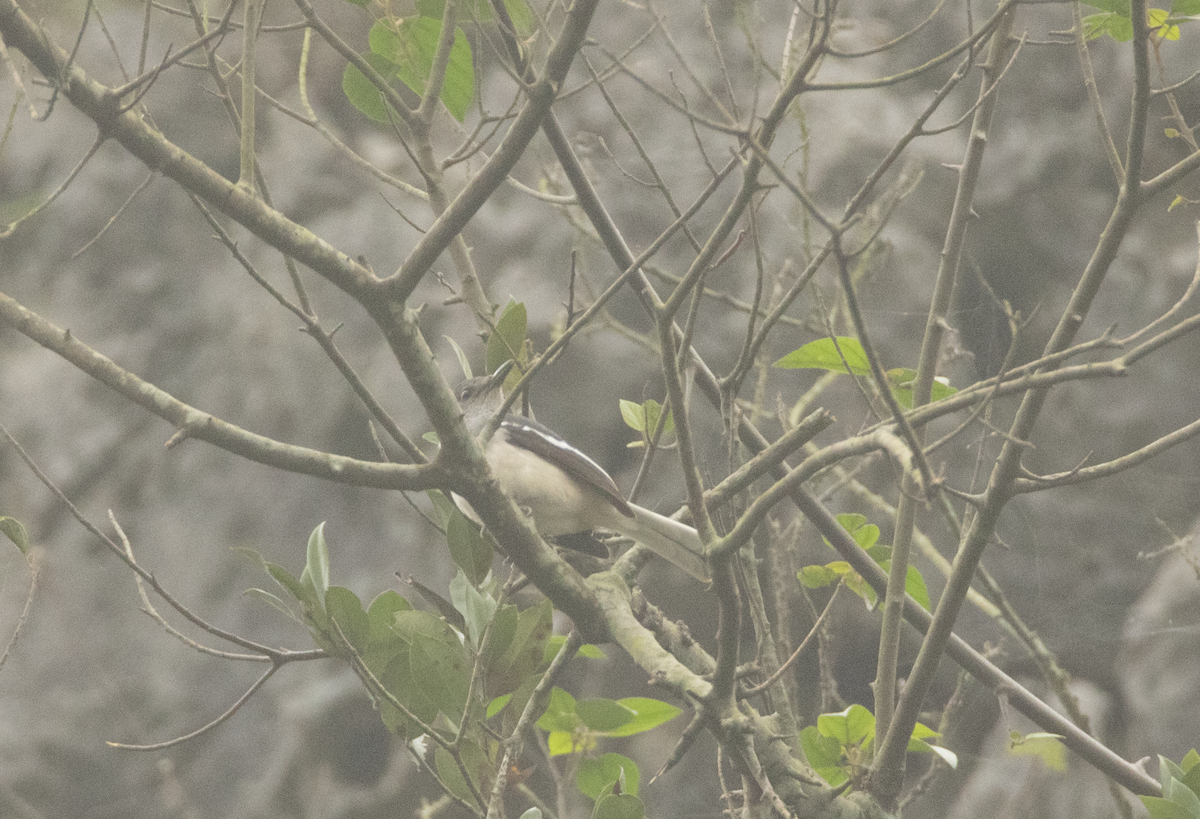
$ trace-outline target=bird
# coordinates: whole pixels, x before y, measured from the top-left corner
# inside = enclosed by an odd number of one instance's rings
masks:
[[[694,528],[624,500],[613,478],[599,464],[553,431],[529,418],[507,415],[485,446],[485,458],[502,491],[531,516],[541,537],[551,538],[605,528],[640,543],[702,582],[712,581],[700,536]],[[478,437],[504,403],[503,384],[514,363],[510,360],[489,375],[466,379],[454,390],[468,430]]]

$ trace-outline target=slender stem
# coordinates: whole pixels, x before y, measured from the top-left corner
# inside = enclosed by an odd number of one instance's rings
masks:
[[[992,40],[979,92],[980,103],[976,109],[963,161],[959,171],[959,179],[927,319],[912,396],[912,407],[918,407],[929,403],[963,247],[998,95],[993,88],[1017,44],[1010,38],[1014,15],[1011,11],[1001,19]],[[885,598],[875,684],[876,720],[877,729],[883,734],[891,723],[898,679],[898,663],[905,590],[919,486],[907,471],[902,478],[894,534],[887,592]],[[914,426],[913,433],[922,449],[925,441],[925,427]]]

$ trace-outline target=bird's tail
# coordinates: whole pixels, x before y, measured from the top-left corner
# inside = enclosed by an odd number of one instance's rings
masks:
[[[703,544],[694,528],[641,507],[630,504],[635,516],[631,519],[622,518],[623,525],[617,530],[622,534],[644,545],[702,582],[711,582],[711,575],[704,554]]]

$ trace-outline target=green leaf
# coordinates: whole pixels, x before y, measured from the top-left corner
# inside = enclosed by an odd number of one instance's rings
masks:
[[[576,711],[584,725],[591,730],[599,732],[607,732],[614,731],[633,721],[636,715],[632,710],[611,699],[598,698],[577,701]]]
[[[373,121],[386,124],[391,121],[388,104],[379,89],[353,64],[348,63],[343,73],[342,84],[343,93],[354,107]],[[384,77],[388,77],[395,68],[389,60],[372,53],[368,52],[362,55],[368,64]]]
[[[392,630],[398,639],[393,657],[379,678],[389,692],[408,707],[419,718],[429,725],[441,712],[455,725],[461,719],[466,703],[471,663],[456,633],[445,623],[431,613],[413,610],[395,612]]]
[[[329,588],[329,559],[328,550],[323,533],[325,522],[321,522],[313,531],[308,541],[305,567],[300,578],[300,584],[313,592],[318,606],[323,607],[325,591]]]
[[[518,689],[532,676],[539,676],[549,663],[544,659],[546,642],[551,633],[553,610],[549,600],[543,600],[538,606],[532,607],[518,613],[515,606],[502,606],[493,618],[484,658],[488,693],[493,695]]]
[[[326,590],[324,604],[330,618],[336,625],[349,644],[361,655],[366,651],[369,642],[370,628],[368,616],[364,610],[358,597],[348,589],[342,587],[334,586]]]
[[[561,649],[567,638],[563,635],[552,635],[547,639],[545,647],[544,663],[549,664]],[[583,644],[576,653],[576,657],[586,659],[606,659],[606,656],[601,648],[592,644]]]
[[[345,0],[353,5],[365,8],[370,4],[371,0]]]
[[[423,95],[433,67],[433,62],[442,28],[442,20],[430,17],[421,16],[390,20],[378,20],[367,35],[371,51],[391,62],[394,74],[414,93]],[[453,116],[461,122],[474,94],[474,72],[470,45],[461,29],[457,29],[447,65],[441,96],[441,100]]]
[[[369,605],[366,612],[368,624],[368,648],[362,654],[363,661],[376,675],[380,675],[398,651],[403,649],[392,629],[396,613],[413,609],[407,600],[394,590],[386,590],[378,595]]]
[[[860,745],[874,738],[875,720],[874,715],[862,705],[854,704],[842,712],[818,715],[817,728],[822,735],[835,738],[844,746]]]
[[[1168,22],[1169,13],[1162,9],[1152,8],[1147,10],[1147,20],[1149,28],[1160,40],[1177,40],[1181,37],[1178,26]]]
[[[641,404],[624,399],[620,399],[620,408],[623,421],[631,428],[640,433],[644,440],[650,439],[657,427],[662,413],[662,405],[653,399],[649,399]],[[663,425],[663,435],[671,433],[674,429],[673,415],[669,411]],[[640,446],[641,442],[629,444],[631,446]]]
[[[1039,758],[1050,770],[1061,771],[1066,770],[1066,747],[1062,744],[1060,735],[1051,734],[1043,732],[1037,732],[1022,736],[1016,731],[1011,735],[1008,752],[1010,756],[1033,756]]]
[[[296,619],[295,611],[290,607],[278,596],[259,588],[256,587],[247,589],[243,592],[243,596],[259,599],[289,617]]]
[[[798,580],[805,586],[812,589],[821,588],[838,582],[843,575],[829,566],[810,565],[801,569],[797,574]]]
[[[486,359],[487,372],[492,373],[507,361],[514,360],[520,364],[525,364],[525,342],[527,331],[527,314],[525,305],[510,299],[496,323],[495,330],[489,337],[487,342]],[[514,385],[520,377],[519,368],[514,368],[506,380],[506,386]]]
[[[1183,807],[1167,799],[1159,797],[1141,796],[1142,801],[1152,819],[1197,819],[1191,814]]]
[[[1181,780],[1183,784],[1194,792],[1200,793],[1200,755],[1193,749],[1184,757],[1180,764],[1180,768],[1184,771],[1184,775]]]
[[[434,520],[444,529],[453,513],[459,511],[457,507],[446,493],[438,490],[430,490],[425,493],[432,503],[433,509],[432,511]],[[435,432],[433,442],[437,443]]]
[[[315,606],[316,602],[315,594],[302,585],[298,579],[285,568],[277,564],[271,563],[265,563],[266,571],[299,602],[306,605]]]
[[[581,724],[576,711],[576,703],[574,697],[561,688],[553,687],[545,712],[537,721],[537,726],[544,731],[558,731],[573,732]]]
[[[1129,42],[1133,36],[1131,19],[1127,10],[1125,15],[1108,12],[1082,17],[1082,21],[1086,39],[1095,39],[1102,36],[1107,35],[1119,42]]]
[[[1183,772],[1190,775],[1194,768],[1200,765],[1200,753],[1195,749],[1191,749],[1183,758],[1180,763],[1180,767]],[[1200,5],[1200,0],[1196,0],[1197,4]]]
[[[847,532],[851,534],[857,544],[866,551],[876,544],[880,535],[879,527],[868,523],[865,516],[855,513],[836,515],[838,521]],[[833,546],[826,541],[827,545]]]
[[[645,813],[644,804],[637,797],[630,794],[609,794],[598,799],[591,815],[593,819],[644,819]]]
[[[438,612],[450,625],[461,633],[465,634],[466,626],[462,616],[455,608],[451,602],[444,597],[414,578],[409,577],[406,581],[413,586],[424,600],[436,608]]]
[[[531,807],[524,812],[518,819],[542,819],[543,814],[539,808],[535,807]]]
[[[478,650],[485,630],[498,605],[495,600],[482,594],[474,587],[460,569],[451,581],[449,586],[451,602],[463,616],[467,635],[474,649]]]
[[[915,370],[904,368],[896,368],[887,371],[888,380],[893,394],[900,405],[907,409],[911,409],[913,405],[912,388],[917,374]],[[931,403],[955,394],[958,390],[950,387],[947,379],[938,376],[932,383],[930,401]]]
[[[640,773],[636,764],[629,758],[617,753],[606,753],[595,759],[585,759],[580,762],[576,775],[576,784],[580,791],[592,799],[597,799],[606,787],[616,782],[621,783],[621,792],[636,796],[638,792]]]
[[[490,719],[500,712],[506,707],[513,696],[510,692],[494,698],[488,703],[485,714],[485,719]]]
[[[1189,788],[1178,778],[1172,778],[1168,787],[1164,787],[1164,797],[1186,810],[1190,816],[1200,818],[1200,797],[1194,791]]]
[[[932,753],[938,756],[952,769],[957,769],[958,759],[956,754],[946,748],[928,743],[926,739],[940,737],[939,733],[921,723],[917,723],[914,728],[907,747],[908,751],[913,752]]]
[[[1130,0],[1084,0],[1084,5],[1127,17],[1131,17],[1131,5]]]
[[[928,611],[931,611],[931,603],[926,585],[923,580],[922,576],[915,566],[909,565],[907,569],[905,588],[907,594]]]
[[[786,369],[821,369],[835,372],[859,375],[870,375],[870,369],[866,354],[860,342],[852,337],[839,337],[835,340],[830,338],[823,338],[810,342],[795,350],[775,362],[773,366]]]
[[[453,561],[471,583],[477,585],[483,582],[491,569],[493,558],[493,552],[491,546],[483,536],[479,525],[469,519],[457,509],[452,509],[446,522],[447,543]]]
[[[1172,779],[1183,779],[1185,775],[1181,767],[1177,765],[1167,757],[1159,754],[1160,774],[1160,780],[1164,793],[1169,790]]]
[[[505,0],[504,4],[520,38],[528,38],[534,31],[534,25],[535,17],[528,3],[523,0]]]
[[[841,766],[843,755],[842,745],[834,737],[822,736],[816,725],[810,725],[801,730],[800,735],[801,744],[809,764],[832,786],[839,786],[848,780],[848,776]]]
[[[643,405],[626,399],[620,399],[619,403],[621,415],[624,423],[632,429],[643,434],[646,432],[646,424],[645,409]]]
[[[3,533],[8,539],[14,543],[23,556],[28,557],[29,546],[27,533],[25,528],[19,521],[14,518],[6,516],[0,516],[0,533]]]
[[[622,706],[635,714],[635,718],[619,728],[607,732],[610,737],[622,737],[648,731],[675,718],[682,712],[678,707],[665,702],[650,698],[636,697],[627,697],[616,701]]]
[[[491,782],[494,776],[494,765],[480,746],[473,741],[465,740],[459,744],[458,754],[474,786],[474,790],[468,786],[462,775],[462,770],[448,751],[439,745],[435,752],[435,764],[439,776],[451,793],[468,804],[473,804],[474,795],[483,787],[486,793],[486,783]]]
[[[473,377],[472,370],[468,357],[456,340],[450,336],[444,334],[444,338],[450,345],[455,354],[463,374],[464,379],[469,379]]]

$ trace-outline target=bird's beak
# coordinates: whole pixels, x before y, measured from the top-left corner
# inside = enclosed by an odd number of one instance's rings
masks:
[[[489,378],[489,388],[498,388],[503,384],[515,364],[514,360],[510,359],[499,366]]]

